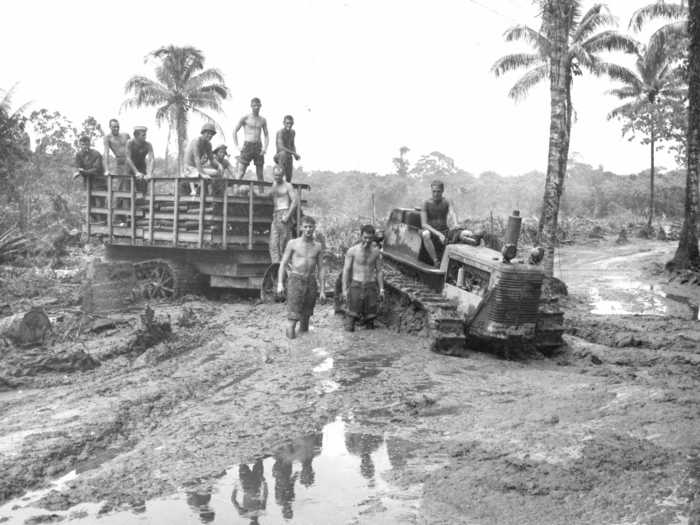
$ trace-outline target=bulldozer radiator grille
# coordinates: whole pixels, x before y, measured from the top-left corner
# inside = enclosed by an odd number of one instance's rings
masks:
[[[536,323],[537,319],[540,293],[542,281],[541,276],[506,275],[501,277],[496,285],[492,295],[493,299],[489,309],[488,316],[489,321],[508,324],[517,324]]]

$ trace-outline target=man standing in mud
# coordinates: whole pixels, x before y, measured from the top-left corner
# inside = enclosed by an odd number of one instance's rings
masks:
[[[277,292],[281,294],[284,290],[284,278],[287,274],[287,291],[288,325],[286,331],[287,337],[291,339],[296,337],[296,327],[298,322],[300,334],[309,330],[309,319],[313,313],[317,293],[321,302],[325,302],[325,268],[322,255],[323,251],[322,244],[314,240],[315,220],[309,216],[303,216],[301,224],[302,236],[288,242],[279,268]]]
[[[251,113],[241,118],[234,130],[233,135],[234,144],[240,152],[238,159],[238,179],[244,178],[246,169],[252,160],[256,170],[257,181],[263,181],[263,176],[264,156],[269,144],[269,136],[266,119],[260,116],[261,101],[258,97],[251,99]],[[237,134],[242,127],[244,130],[244,142],[242,147],[239,146]],[[261,134],[264,134],[264,146],[261,142]]]
[[[120,133],[120,125],[118,119],[111,119],[109,122],[110,133],[106,135],[103,140],[104,146],[104,160],[105,168],[109,173],[117,175],[127,175],[127,164],[126,160],[127,154],[127,147],[130,137],[128,133]],[[110,151],[114,158],[115,162],[114,167],[110,166]]]
[[[284,180],[283,172],[281,167],[275,166],[273,170],[274,183],[269,194],[272,198],[274,203],[273,219],[270,230],[270,234],[269,247],[271,260],[272,264],[280,262],[287,243],[292,236],[292,221],[293,215],[298,205],[298,197],[291,184]]]
[[[294,123],[294,118],[290,115],[286,115],[283,120],[283,128],[276,133],[276,147],[277,151],[274,157],[275,163],[281,167],[284,173],[285,178],[287,182],[291,182],[293,170],[293,159],[300,160],[300,155],[296,152],[295,141],[295,132],[292,128]]]
[[[383,276],[381,254],[380,250],[375,240],[375,228],[371,225],[364,225],[361,229],[361,241],[346,252],[342,278],[342,294],[346,304],[345,323],[345,330],[351,332],[355,330],[355,325],[358,320],[363,320],[367,328],[374,328],[374,320],[377,316],[379,300],[384,296]]]
[[[455,226],[457,222],[454,208],[448,200],[443,197],[444,189],[444,182],[435,179],[430,185],[432,196],[430,200],[425,201],[421,213],[421,217],[423,246],[432,260],[434,266],[439,267],[446,242],[449,230]]]

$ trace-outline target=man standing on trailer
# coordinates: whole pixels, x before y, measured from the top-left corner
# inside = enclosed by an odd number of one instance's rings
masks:
[[[422,228],[421,235],[423,240],[423,244],[435,267],[440,267],[442,254],[447,241],[447,236],[450,228],[454,228],[457,222],[454,208],[450,202],[443,197],[444,189],[444,183],[439,180],[434,180],[430,185],[432,196],[431,200],[426,200],[421,210],[421,222]]]
[[[342,279],[342,294],[346,304],[345,315],[345,330],[351,332],[355,330],[356,321],[364,321],[366,327],[372,329],[378,313],[379,300],[383,298],[384,292],[381,252],[376,241],[376,233],[373,225],[364,225],[361,229],[361,241],[346,251]]]
[[[132,180],[138,180],[137,188],[142,191],[145,186],[143,179],[152,177],[155,165],[155,159],[152,144],[146,140],[147,127],[143,126],[136,126],[134,129],[134,138],[127,143],[127,154],[126,159],[127,169],[127,173],[132,176]]]
[[[301,156],[296,152],[295,141],[295,132],[292,128],[294,124],[294,118],[290,115],[286,115],[283,120],[283,128],[276,133],[276,147],[277,151],[274,160],[282,169],[287,182],[291,182],[293,170],[293,163],[294,159],[299,160]]]
[[[212,151],[211,140],[216,133],[215,125],[209,121],[202,126],[200,136],[192,140],[188,146],[185,156],[185,175],[188,177],[194,177],[209,178],[213,176],[219,176],[222,172],[222,166],[215,158]],[[197,192],[195,183],[189,182],[190,196],[196,196]]]
[[[120,133],[120,125],[118,119],[111,119],[109,122],[110,133],[104,136],[103,142],[104,146],[104,156],[103,156],[105,168],[108,173],[119,175],[127,175],[127,164],[126,160],[127,154],[127,147],[130,137],[128,133]],[[113,156],[115,161],[114,166],[110,167],[110,151]]]
[[[234,130],[233,135],[234,144],[240,152],[238,159],[238,178],[241,179],[245,174],[247,168],[252,160],[256,170],[257,181],[263,181],[263,176],[264,156],[269,144],[269,136],[266,119],[260,116],[261,101],[258,97],[251,99],[251,113],[241,118]],[[239,146],[237,134],[242,127],[244,130],[244,142],[242,147]],[[264,134],[264,146],[261,142],[261,134]]]
[[[87,187],[87,182],[88,178],[92,181],[92,190],[106,190],[106,182],[104,176],[104,167],[102,155],[96,150],[91,148],[90,136],[84,135],[79,138],[79,150],[75,157],[75,165],[77,169],[74,178],[81,176],[85,187]]]
[[[292,185],[284,180],[283,172],[281,166],[274,166],[273,171],[274,182],[269,194],[273,199],[274,204],[273,219],[270,230],[269,250],[272,264],[279,263],[284,253],[287,242],[292,238],[292,219],[299,203],[297,195]]]
[[[284,290],[284,278],[287,274],[287,291],[288,325],[286,331],[287,337],[291,339],[296,337],[296,327],[299,322],[299,333],[307,332],[309,328],[309,319],[313,313],[317,294],[321,302],[325,302],[325,267],[323,259],[323,249],[322,244],[314,240],[315,221],[312,217],[304,215],[301,223],[302,235],[288,242],[279,268],[277,292],[281,294]]]

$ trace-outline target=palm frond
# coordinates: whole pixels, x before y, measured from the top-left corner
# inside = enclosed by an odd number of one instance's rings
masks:
[[[582,42],[592,35],[596,30],[602,27],[616,25],[617,21],[611,14],[606,6],[602,4],[596,4],[589,9],[583,16],[576,27],[571,39],[573,43]]]
[[[619,117],[622,117],[626,115],[634,112],[638,112],[644,104],[640,99],[634,101],[626,103],[622,105],[615,108],[608,113],[607,118],[609,120]]]
[[[143,76],[135,76],[128,80],[125,86],[125,90],[126,94],[133,93],[133,97],[123,102],[122,107],[124,109],[134,107],[152,106],[164,104],[169,101],[173,93],[161,84]]]
[[[606,92],[606,94],[612,95],[620,99],[625,99],[629,98],[638,97],[641,95],[642,91],[636,86],[627,85],[622,87],[612,89]]]
[[[516,41],[523,41],[528,43],[534,47],[541,55],[546,56],[548,55],[550,47],[550,42],[543,34],[525,25],[518,25],[508,29],[504,34],[504,39],[509,42]]]
[[[491,67],[491,72],[497,77],[514,70],[527,68],[536,64],[540,64],[544,62],[543,58],[537,54],[527,53],[518,53],[504,56],[497,60]]]
[[[227,93],[222,97],[225,98],[228,96],[228,91],[223,74],[220,70],[211,68],[200,72],[197,75],[190,77],[186,85],[186,90],[191,90],[196,89],[206,84],[213,83],[219,84]]]
[[[603,51],[622,51],[628,53],[634,53],[637,51],[639,44],[636,40],[615,30],[608,30],[597,33],[585,40],[581,45],[590,53],[595,53]]]
[[[649,21],[655,19],[663,19],[673,21],[680,19],[686,19],[690,13],[686,7],[679,4],[667,4],[663,2],[657,2],[641,8],[634,12],[630,18],[629,27],[635,31],[639,31]]]
[[[631,70],[623,66],[616,64],[599,60],[595,60],[593,64],[589,69],[595,76],[607,75],[611,79],[640,89],[643,84],[639,77]]]
[[[518,101],[525,97],[533,86],[549,76],[549,66],[545,64],[526,72],[513,86],[507,95],[514,100]]]
[[[193,108],[192,112],[197,115],[208,121],[213,123],[218,133],[224,134],[223,128],[220,125],[211,115],[199,109]]]

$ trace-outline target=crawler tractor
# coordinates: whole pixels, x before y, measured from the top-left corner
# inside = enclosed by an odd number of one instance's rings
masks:
[[[384,231],[383,250],[387,299],[382,312],[385,321],[400,331],[427,336],[432,340],[431,345],[435,351],[457,354],[464,349],[487,349],[506,355],[524,348],[534,348],[546,352],[560,345],[563,331],[563,315],[554,300],[544,300],[540,297],[544,274],[539,262],[542,253],[534,250],[528,261],[516,260],[516,251],[520,228],[520,218],[517,211],[509,218],[503,250],[499,251],[481,245],[478,238],[463,237],[461,243],[446,245],[439,269],[429,263],[422,245],[420,212],[414,209],[393,209]]]

